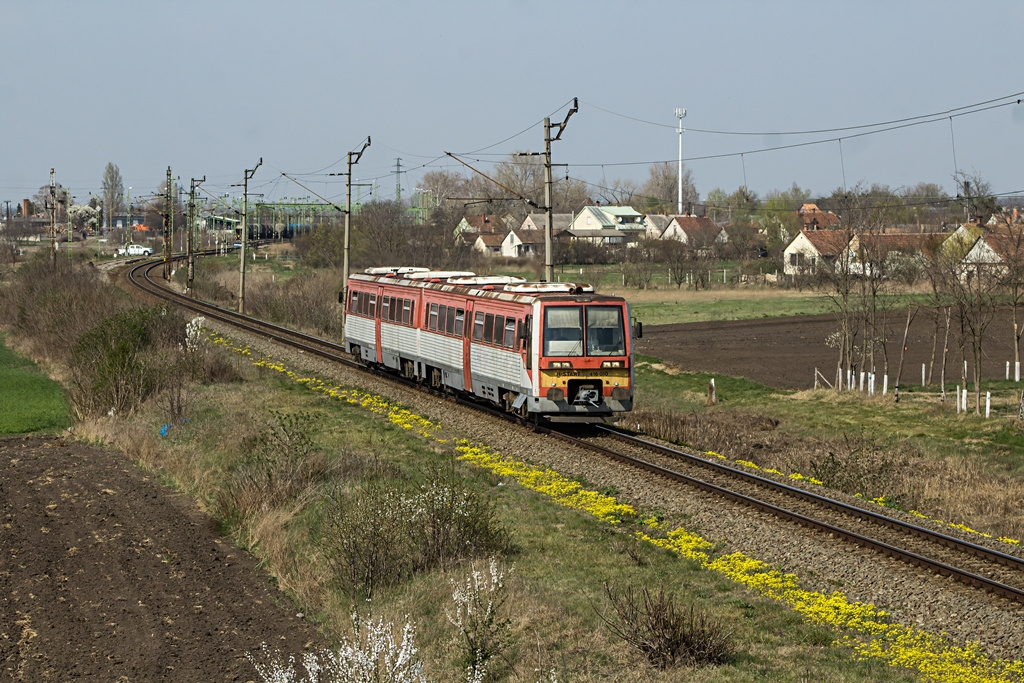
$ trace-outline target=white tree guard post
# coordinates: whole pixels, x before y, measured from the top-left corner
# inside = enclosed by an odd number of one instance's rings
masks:
[[[875,393],[875,373],[870,373],[869,378],[869,395],[874,397]]]
[[[861,370],[859,378],[859,390],[862,394],[864,392],[865,388],[866,372]]]
[[[1019,383],[1020,381],[1020,362],[1016,360],[1015,365],[1015,382]]]
[[[967,413],[967,402],[968,392],[966,384],[962,393],[962,412]]]
[[[991,393],[989,390],[986,395],[985,419],[989,419],[990,417],[991,397]]]
[[[1006,363],[1006,374],[1005,379],[1008,380],[1009,380],[1009,366],[1010,364],[1008,360]]]
[[[960,405],[961,407],[960,389],[960,385],[956,385],[956,392],[955,396],[957,413],[959,414],[961,412]]]
[[[888,375],[886,374],[884,375],[883,376],[883,393],[882,391],[883,396],[887,395],[888,383]]]
[[[924,387],[926,386],[926,364],[922,362],[921,371],[921,386]]]

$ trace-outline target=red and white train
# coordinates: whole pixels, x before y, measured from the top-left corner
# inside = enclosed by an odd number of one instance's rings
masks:
[[[632,409],[633,400],[633,332],[627,303],[620,297],[596,295],[591,286],[566,283],[530,283],[518,278],[476,276],[472,273],[431,271],[421,268],[378,268],[348,277],[347,289],[345,324],[345,349],[366,363],[383,366],[439,389],[468,393],[487,400],[521,416],[557,421],[607,422]],[[638,323],[634,330],[639,338],[642,329]]]

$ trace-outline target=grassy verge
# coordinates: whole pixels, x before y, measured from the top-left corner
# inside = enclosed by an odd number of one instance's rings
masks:
[[[70,423],[68,405],[60,385],[40,373],[33,362],[17,355],[4,344],[5,336],[0,334],[0,434],[13,434],[42,431],[48,432],[66,428]]]
[[[441,428],[353,388],[331,387],[268,363],[246,371],[246,391],[224,385],[204,387],[194,401],[193,420],[159,437],[160,414],[150,413],[131,423],[101,419],[82,429],[95,437],[121,444],[132,456],[202,502],[216,516],[225,491],[237,486],[256,436],[265,431],[270,413],[308,415],[316,448],[336,465],[333,483],[321,482],[304,494],[224,527],[262,560],[284,589],[336,639],[346,635],[351,608],[400,625],[409,617],[415,622],[416,642],[431,680],[463,679],[465,660],[459,632],[448,619],[454,610],[453,585],[464,583],[482,559],[413,574],[406,580],[374,593],[371,604],[340,589],[321,540],[331,501],[364,487],[371,471],[387,471],[389,480],[420,485],[438,468],[453,468],[470,488],[494,502],[497,518],[509,531],[514,548],[499,559],[506,571],[507,596],[499,615],[507,626],[507,644],[491,662],[489,679],[521,681],[562,680],[679,681],[680,669],[660,670],[611,634],[598,614],[607,611],[603,585],[662,587],[732,632],[737,654],[725,665],[686,670],[691,680],[742,681],[762,678],[799,682],[811,674],[844,681],[913,680],[910,674],[872,660],[852,661],[849,650],[833,646],[834,631],[808,622],[778,602],[760,596],[678,554],[637,540],[628,524],[612,524],[458,459],[457,444]]]

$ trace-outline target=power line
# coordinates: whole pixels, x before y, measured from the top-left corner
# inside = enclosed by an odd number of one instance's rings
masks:
[[[726,131],[692,128],[687,128],[687,132],[698,132],[708,134],[746,136],[795,135],[806,135],[859,130],[909,122],[938,116],[943,117],[969,109],[980,107],[1011,98],[1019,98],[1024,95],[1024,91],[972,104],[932,113],[868,124],[862,124],[853,126],[797,131]],[[583,103],[609,114],[649,125],[675,129],[672,125],[644,120],[615,112],[590,103]],[[1017,99],[1015,103],[1020,104],[1022,99]],[[1003,104],[1012,104],[1015,102],[1008,102]]]

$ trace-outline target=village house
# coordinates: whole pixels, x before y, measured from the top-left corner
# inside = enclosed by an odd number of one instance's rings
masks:
[[[545,237],[543,231],[529,230],[519,230],[513,229],[508,232],[501,243],[500,250],[501,255],[507,258],[536,257],[542,256],[545,248]]]
[[[676,240],[695,248],[708,248],[728,242],[728,236],[724,227],[720,227],[709,218],[701,216],[685,215],[681,216],[673,216],[659,238]]]
[[[506,234],[492,233],[478,234],[475,240],[471,245],[473,250],[485,256],[492,257],[500,257],[502,254],[502,244],[506,238]]]
[[[833,263],[849,250],[849,235],[842,231],[801,231],[786,247],[783,252],[784,266],[784,273],[791,276],[814,275],[822,268],[831,269]]]
[[[503,219],[493,214],[482,214],[480,215],[469,215],[462,218],[454,230],[454,236],[457,238],[461,237],[463,233],[480,234],[499,234],[504,235],[509,228]],[[472,244],[474,239],[467,237],[463,237],[465,242]]]

